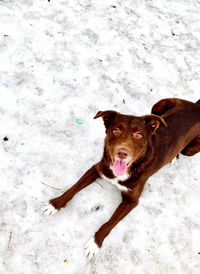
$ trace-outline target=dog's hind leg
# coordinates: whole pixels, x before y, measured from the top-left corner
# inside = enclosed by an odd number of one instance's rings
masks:
[[[200,136],[196,138],[189,143],[181,152],[181,154],[188,156],[192,156],[199,152],[200,152]]]
[[[174,98],[170,98],[168,99],[163,99],[156,103],[152,108],[151,113],[157,115],[161,116],[162,115],[172,108],[176,106],[179,100],[179,99]]]

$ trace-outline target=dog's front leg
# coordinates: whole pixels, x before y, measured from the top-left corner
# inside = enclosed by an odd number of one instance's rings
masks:
[[[90,259],[97,253],[103,242],[105,238],[118,223],[135,207],[137,206],[138,202],[138,200],[131,200],[127,199],[122,193],[122,201],[121,203],[109,220],[103,225],[100,228],[94,235],[94,237],[90,239],[90,240],[86,246],[85,251],[85,255]]]
[[[49,202],[43,209],[44,214],[46,215],[50,214],[50,215],[55,213],[56,212],[66,205],[74,196],[74,195],[87,186],[93,182],[98,178],[100,177],[97,168],[97,164],[93,166],[79,179],[79,181],[78,182],[65,192],[65,193],[58,197],[50,200]]]

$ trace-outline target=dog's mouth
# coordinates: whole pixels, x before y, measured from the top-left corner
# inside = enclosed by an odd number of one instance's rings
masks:
[[[116,159],[114,159],[113,168],[113,172],[115,176],[122,176],[126,173],[128,168],[131,166],[132,162],[132,161],[127,162],[126,160]]]

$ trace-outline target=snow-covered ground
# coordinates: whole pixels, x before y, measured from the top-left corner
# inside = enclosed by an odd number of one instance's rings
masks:
[[[138,207],[129,214],[110,234],[99,253],[89,263],[85,258],[83,248],[92,235],[110,216],[120,202],[120,193],[115,187],[102,179],[80,192],[63,210],[52,216],[43,216],[40,209],[51,198],[59,195],[77,181],[84,172],[101,158],[105,133],[101,119],[92,120],[98,110],[112,109],[126,114],[141,115],[149,113],[152,105],[161,98],[174,97],[197,101],[200,97],[200,1],[190,0],[115,0],[53,0],[49,2],[44,0],[0,0],[0,180],[0,273],[29,274],[83,274],[87,273],[110,274],[195,274],[200,273],[200,175],[200,154],[190,158],[182,156],[174,165],[168,165],[148,180]],[[81,119],[83,124],[78,124],[76,119]]]

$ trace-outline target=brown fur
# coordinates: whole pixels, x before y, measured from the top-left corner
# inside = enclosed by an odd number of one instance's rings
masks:
[[[106,128],[106,134],[103,157],[100,162],[96,164],[84,174],[81,179],[61,196],[54,199],[50,200],[50,204],[54,206],[58,210],[66,205],[73,197],[76,193],[88,185],[92,183],[95,179],[100,178],[102,174],[109,178],[114,178],[116,177],[110,167],[113,163],[114,158],[118,152],[118,147],[126,150],[131,160],[128,170],[130,176],[125,182],[118,181],[119,184],[128,188],[128,191],[122,191],[122,202],[111,217],[95,234],[95,241],[100,248],[105,238],[119,221],[123,218],[137,205],[144,186],[147,179],[169,162],[180,153],[184,155],[190,156],[200,152],[200,100],[196,103],[174,98],[164,99],[155,104],[152,109],[152,114],[139,117],[128,115],[124,115],[114,111],[99,111],[94,118],[102,117]]]

